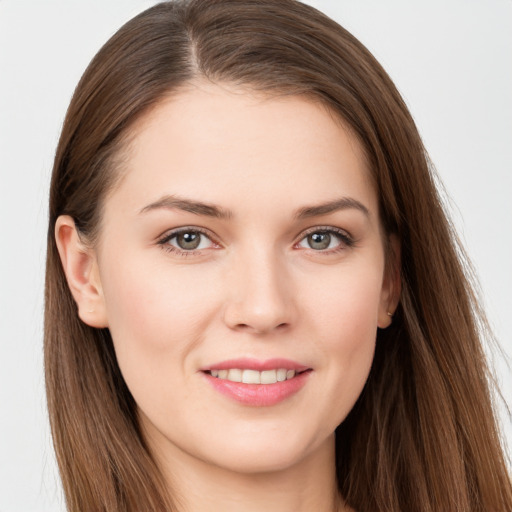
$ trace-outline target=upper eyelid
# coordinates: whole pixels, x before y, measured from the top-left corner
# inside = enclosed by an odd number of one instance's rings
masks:
[[[319,226],[315,226],[302,231],[298,236],[297,239],[299,241],[306,236],[313,233],[320,232],[332,232],[339,235],[348,237],[348,238],[352,239],[354,238],[350,232],[345,229],[340,228],[332,226],[325,226],[321,225]]]

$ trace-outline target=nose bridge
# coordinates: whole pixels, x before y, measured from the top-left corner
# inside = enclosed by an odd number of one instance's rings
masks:
[[[287,267],[284,255],[274,248],[258,246],[252,246],[236,255],[231,269],[228,287],[229,292],[225,312],[226,323],[232,328],[241,329],[257,333],[267,332],[279,327],[283,327],[292,323],[294,319],[293,285]]]

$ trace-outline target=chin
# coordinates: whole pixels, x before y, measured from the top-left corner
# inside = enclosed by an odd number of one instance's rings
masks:
[[[237,442],[231,438],[230,446],[215,446],[210,444],[206,461],[213,465],[241,474],[259,474],[283,471],[290,469],[302,463],[306,458],[311,457],[334,442],[334,433],[327,439],[320,441],[316,438],[309,440],[292,432],[280,432],[278,436],[268,436],[264,439],[257,436],[246,437]]]
[[[235,473],[247,475],[252,475],[278,472],[288,470],[301,462],[304,457],[302,454],[292,453],[284,454],[260,453],[256,455],[238,452],[235,456],[218,458],[209,462],[213,465]]]

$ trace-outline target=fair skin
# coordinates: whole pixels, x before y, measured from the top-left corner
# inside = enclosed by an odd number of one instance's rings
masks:
[[[56,237],[63,265],[82,320],[92,326],[110,328],[120,368],[137,405],[145,438],[184,510],[259,511],[269,509],[280,512],[344,510],[336,491],[334,432],[354,405],[367,379],[373,357],[377,328],[387,328],[397,301],[397,281],[386,274],[383,233],[379,222],[377,198],[362,151],[354,136],[322,106],[301,97],[269,98],[225,86],[200,83],[158,105],[135,126],[121,181],[106,200],[99,241],[93,248],[79,241],[72,218],[62,215],[56,224]],[[245,368],[251,378],[270,379],[270,384],[236,383]],[[277,379],[291,365],[297,373]]]

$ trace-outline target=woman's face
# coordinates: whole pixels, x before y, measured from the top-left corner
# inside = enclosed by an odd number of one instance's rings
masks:
[[[389,325],[390,282],[385,275],[385,261],[376,196],[362,151],[355,137],[323,107],[301,97],[269,99],[238,89],[202,84],[162,103],[138,124],[126,160],[123,180],[106,200],[100,240],[95,253],[102,315],[112,334],[120,369],[138,406],[142,425],[152,447],[164,460],[179,456],[244,473],[288,468],[332,445],[334,429],[348,414],[364,386],[372,363],[377,328]]]

